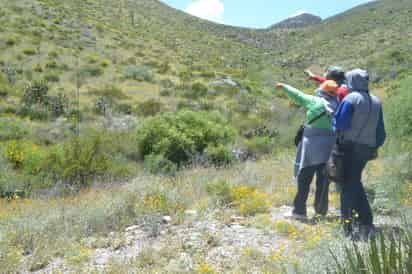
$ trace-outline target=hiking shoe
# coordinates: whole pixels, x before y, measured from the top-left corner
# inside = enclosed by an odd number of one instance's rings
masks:
[[[299,214],[291,212],[292,213],[286,213],[284,216],[285,218],[298,221],[303,222],[307,222],[308,220],[307,216],[303,214]]]

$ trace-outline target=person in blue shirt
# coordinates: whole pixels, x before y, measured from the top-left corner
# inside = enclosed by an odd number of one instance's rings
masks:
[[[333,126],[338,138],[338,144],[339,148],[344,154],[344,181],[342,186],[341,199],[341,213],[344,224],[344,230],[347,236],[353,236],[353,212],[356,211],[359,217],[360,229],[360,236],[367,238],[375,231],[373,223],[373,218],[372,211],[362,184],[362,173],[368,162],[376,157],[377,150],[384,144],[386,137],[382,106],[380,101],[376,96],[369,94],[369,76],[367,71],[360,69],[355,69],[346,74],[347,81],[350,92],[344,99],[340,105],[335,115]]]

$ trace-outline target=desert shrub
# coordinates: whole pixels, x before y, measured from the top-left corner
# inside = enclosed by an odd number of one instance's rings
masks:
[[[57,69],[58,67],[58,65],[56,61],[54,60],[48,60],[45,65],[46,68],[49,69]]]
[[[3,97],[7,96],[11,91],[11,88],[8,80],[6,76],[2,73],[0,73],[0,96]]]
[[[27,125],[25,125],[25,123],[20,120],[11,118],[0,118],[0,141],[4,141],[20,139],[27,135],[29,132]]]
[[[32,83],[25,87],[24,92],[22,99],[22,103],[27,106],[30,106],[36,104],[47,104],[47,96],[49,88],[46,82],[42,81],[36,81]]]
[[[406,79],[401,82],[399,87],[394,91],[392,96],[387,103],[385,110],[385,115],[387,118],[388,128],[392,135],[403,139],[412,136],[412,110],[409,106],[412,102],[412,95],[410,92],[410,87],[412,84],[412,77]]]
[[[159,96],[167,97],[172,95],[173,94],[173,90],[169,88],[162,88],[159,94],[161,95]]]
[[[144,164],[145,170],[146,170],[151,173],[156,174],[161,174],[172,175],[176,173],[177,169],[177,165],[169,160],[164,158],[164,156],[160,155],[149,155],[145,157]]]
[[[204,153],[205,149],[209,146],[216,146],[220,144],[224,145],[232,142],[235,136],[235,132],[233,128],[227,125],[224,119],[218,113],[198,112],[198,113],[191,111],[185,110],[174,113],[166,113],[147,119],[137,132],[138,140],[138,145],[143,157],[150,155],[161,155],[166,159],[180,166],[189,161],[192,156]]]
[[[267,193],[260,191],[252,187],[246,186],[237,186],[232,189],[232,195],[234,200],[234,204],[236,205],[240,213],[244,215],[254,215],[258,213],[265,213],[269,211],[271,205],[269,197]]]
[[[115,107],[115,109],[117,112],[129,115],[133,114],[134,110],[133,106],[129,104],[125,103],[120,103],[122,104],[117,104]]]
[[[27,149],[26,144],[14,140],[9,142],[8,142],[3,145],[3,155],[6,160],[10,163],[11,163],[14,168],[19,168],[24,164],[22,163],[26,160],[27,154]]]
[[[217,181],[215,182],[209,183],[206,187],[207,192],[212,195],[216,197],[218,201],[219,202],[224,205],[230,205],[234,201],[232,193],[232,186],[229,182],[225,181]]]
[[[113,101],[114,100],[120,100],[127,99],[128,97],[120,88],[114,85],[108,85],[103,87],[92,89],[89,93],[94,95],[106,98]]]
[[[184,93],[185,97],[192,99],[195,99],[200,98],[206,96],[208,91],[208,87],[202,83],[198,82],[197,82],[193,84],[192,84],[190,88]]]
[[[39,73],[43,72],[43,66],[40,64],[35,64],[34,66],[33,64],[32,70],[36,72],[41,72]]]
[[[17,75],[18,73],[16,68],[11,66],[7,66],[3,68],[2,67],[2,71],[6,77],[9,84],[14,85],[16,83],[17,79]]]
[[[111,108],[112,104],[109,100],[103,97],[101,97],[97,99],[94,104],[93,111],[97,114],[101,115],[105,115],[107,111]]]
[[[53,50],[54,51],[50,51],[48,54],[49,57],[52,58],[56,58],[60,55],[59,54],[58,52]]]
[[[101,61],[100,64],[103,68],[105,68],[109,66],[110,65],[110,61],[106,59],[105,59]]]
[[[212,71],[201,71],[200,76],[206,78],[215,78],[216,76],[216,72]]]
[[[8,36],[5,40],[5,44],[8,46],[10,46],[10,47],[15,45],[19,43],[19,41],[17,37],[11,36],[9,38]]]
[[[34,55],[36,54],[36,50],[33,48],[26,48],[22,50],[23,54],[28,55]]]
[[[35,82],[29,85],[25,88],[22,100],[23,107],[18,111],[18,115],[25,117],[29,117],[32,119],[45,120],[49,118],[49,116],[56,117],[66,114],[67,110],[69,106],[69,101],[68,97],[63,94],[58,94],[53,96],[49,96],[48,93],[49,89],[45,81]]]
[[[258,213],[264,213],[268,212],[271,206],[269,195],[267,193],[260,191],[253,187],[244,185],[235,186],[225,181],[218,181],[207,185],[207,190],[210,194],[214,195],[218,202],[225,206],[230,206],[234,207],[238,210],[240,214],[245,215],[254,215]]]
[[[170,72],[171,67],[169,62],[167,61],[165,61],[161,63],[158,68],[159,73],[164,74],[166,74],[169,70]]]
[[[152,213],[169,214],[173,214],[185,208],[185,206],[182,200],[178,198],[176,194],[173,190],[165,188],[155,188],[150,190],[145,194],[143,198],[142,209],[145,211]]]
[[[151,71],[149,67],[143,66],[130,65],[125,68],[123,73],[125,78],[127,79],[131,79],[139,81],[144,81],[151,82],[154,78],[153,72]]]
[[[102,137],[96,134],[92,134],[87,136],[76,137],[60,146],[55,147],[48,156],[46,160],[49,174],[52,176],[55,181],[62,180],[65,184],[73,186],[82,187],[89,185],[93,179],[106,173],[109,166],[109,152],[103,141]]]
[[[6,163],[4,159],[0,155],[0,198],[15,198],[18,196],[24,196],[24,193],[27,186],[24,181],[18,173],[11,167]],[[2,257],[0,256],[0,262]]]
[[[189,70],[184,70],[180,72],[179,71],[178,76],[184,81],[189,81],[192,77],[193,75],[191,71]]]
[[[164,107],[164,104],[158,100],[152,98],[140,103],[137,107],[137,110],[138,114],[139,114],[146,117],[149,116],[153,116],[161,112]]]
[[[274,223],[274,228],[276,232],[284,236],[293,236],[297,234],[299,232],[296,226],[292,223],[288,221],[284,220],[279,220]]]
[[[49,117],[49,113],[45,107],[44,109],[44,106],[36,104],[37,105],[28,106],[24,105],[17,111],[17,115],[25,118],[26,117],[30,118],[32,120],[39,120],[44,121],[48,119]]]
[[[232,163],[235,159],[234,155],[229,147],[222,144],[219,144],[215,146],[208,146],[206,150],[205,151],[206,156],[208,161],[215,165],[220,166],[228,165]]]
[[[44,178],[41,173],[43,169],[47,152],[46,150],[30,142],[13,140],[7,142],[2,145],[4,160],[7,160],[7,166],[6,175],[14,174],[16,182],[8,182],[10,183],[3,182],[3,186],[6,185],[9,192],[13,187],[21,193],[25,195],[29,194],[35,188],[39,189],[47,185],[47,182]],[[10,172],[12,168],[14,172]]]
[[[47,82],[59,82],[60,80],[59,74],[55,72],[49,72],[43,76],[43,79]]]
[[[103,69],[99,66],[95,65],[86,65],[80,68],[79,74],[83,77],[96,77],[100,76],[104,73]]]
[[[69,106],[69,100],[67,96],[63,94],[60,93],[54,96],[48,96],[47,105],[49,111],[53,117],[58,117],[63,115],[67,113]]]
[[[273,151],[275,144],[275,140],[272,138],[268,136],[257,136],[255,137],[250,139],[246,139],[245,141],[246,149],[251,155],[254,155],[258,156],[271,153]]]
[[[406,207],[410,205],[409,194],[411,188],[412,176],[412,160],[411,156],[412,144],[411,146],[412,121],[410,117],[412,113],[408,106],[412,101],[412,96],[410,95],[409,88],[412,83],[412,78],[407,78],[401,81],[390,93],[391,97],[385,102],[384,111],[386,118],[386,129],[388,133],[388,141],[381,153],[385,162],[385,173],[377,179],[375,183],[376,193],[376,198],[374,202],[374,207],[382,213],[387,213],[400,212]]]
[[[97,63],[99,60],[99,56],[94,54],[92,54],[88,56],[87,57],[86,59],[88,63],[93,64]]]
[[[175,83],[172,80],[168,79],[164,79],[160,81],[160,84],[163,88],[170,89],[174,87],[175,87]]]
[[[256,96],[250,93],[249,93],[244,92],[240,93],[237,99],[238,99],[238,103],[237,110],[238,111],[242,113],[249,113],[256,108],[257,104],[257,100]]]

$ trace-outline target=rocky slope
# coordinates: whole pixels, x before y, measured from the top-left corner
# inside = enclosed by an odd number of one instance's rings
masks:
[[[318,24],[322,22],[322,18],[318,16],[306,13],[303,13],[296,16],[287,19],[275,24],[268,29],[282,29],[301,28],[306,27]]]

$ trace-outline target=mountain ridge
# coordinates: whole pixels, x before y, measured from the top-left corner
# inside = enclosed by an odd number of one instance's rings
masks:
[[[306,27],[314,25],[319,24],[323,21],[321,17],[308,13],[305,12],[295,16],[290,17],[269,27],[268,29],[280,29],[284,28],[289,29],[293,29]]]

